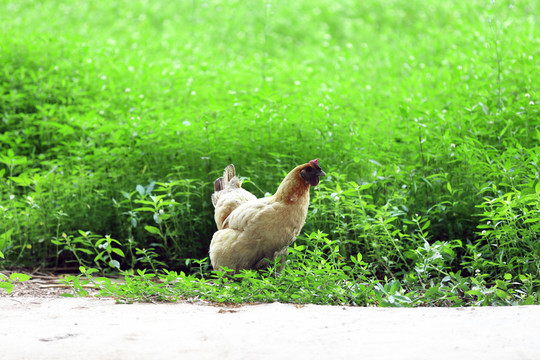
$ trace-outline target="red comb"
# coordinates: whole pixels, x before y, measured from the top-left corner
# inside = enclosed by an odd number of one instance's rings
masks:
[[[309,162],[310,164],[316,167],[319,167],[318,162],[318,158],[310,161]]]

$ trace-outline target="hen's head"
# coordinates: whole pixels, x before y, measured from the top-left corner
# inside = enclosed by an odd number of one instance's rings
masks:
[[[318,159],[315,159],[304,165],[300,172],[301,177],[312,186],[318,185],[320,176],[326,176],[325,172],[321,168],[318,163]]]

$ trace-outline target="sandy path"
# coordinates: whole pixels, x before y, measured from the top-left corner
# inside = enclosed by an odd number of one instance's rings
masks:
[[[229,308],[182,303],[117,305],[112,299],[38,297],[24,296],[20,297],[0,297],[0,353],[2,359],[241,359],[276,359],[280,358],[311,359],[460,359],[540,359],[540,307],[513,307],[453,309],[443,308],[390,309],[374,308],[350,308],[312,305],[301,307],[277,303]]]

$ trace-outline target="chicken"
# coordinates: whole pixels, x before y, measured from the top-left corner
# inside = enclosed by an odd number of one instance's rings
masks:
[[[326,175],[315,159],[305,164],[298,166],[289,172],[278,188],[275,194],[269,197],[258,198],[241,187],[241,182],[235,174],[235,169],[232,164],[226,167],[223,177],[216,180],[214,185],[215,191],[211,196],[215,211],[215,219],[218,229],[214,234],[210,246],[209,254],[212,265],[215,270],[225,267],[232,269],[236,273],[243,269],[259,269],[266,268],[271,260],[281,257],[280,261],[284,265],[288,247],[293,243],[300,232],[305,222],[309,203],[309,187],[318,185],[320,176]]]

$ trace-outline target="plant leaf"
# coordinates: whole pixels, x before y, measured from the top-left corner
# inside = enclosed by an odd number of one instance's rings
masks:
[[[31,276],[26,274],[20,273],[13,273],[10,275],[10,279],[14,281],[18,281],[21,282],[29,280],[31,277]]]
[[[2,288],[6,290],[8,294],[10,294],[14,287],[13,283],[2,281],[0,283],[0,288]]]
[[[125,256],[124,252],[120,249],[116,248],[112,248],[112,252],[116,253],[117,254],[122,257],[126,257]]]
[[[157,228],[153,226],[148,225],[144,227],[146,230],[153,234],[161,235],[161,231]]]

